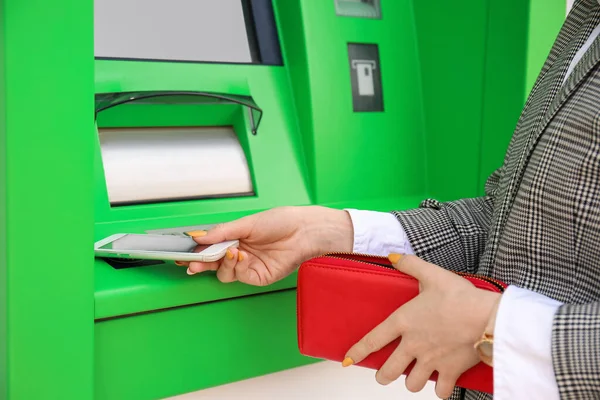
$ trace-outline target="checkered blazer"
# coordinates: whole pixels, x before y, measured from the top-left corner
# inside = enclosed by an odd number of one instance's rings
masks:
[[[553,298],[564,303],[554,318],[552,338],[553,365],[561,399],[600,399],[600,37],[595,41],[563,86],[563,81],[571,61],[600,21],[600,7],[597,0],[577,0],[558,37],[524,108],[507,151],[503,164],[486,182],[486,196],[443,203],[430,199],[424,201],[418,209],[394,213],[405,229],[415,253],[426,260],[452,270],[482,273]],[[487,399],[492,397],[481,393],[456,390],[452,398]]]

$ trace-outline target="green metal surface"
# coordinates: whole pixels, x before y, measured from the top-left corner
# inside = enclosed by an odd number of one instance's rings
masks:
[[[93,225],[92,165],[93,151],[93,7],[91,1],[63,0],[52,2],[39,1],[0,0],[0,48],[2,71],[0,78],[0,204],[0,339],[2,346],[0,353],[0,398],[13,400],[48,399],[91,399],[93,395]]]
[[[282,370],[317,361],[301,356],[298,351],[296,336],[296,295],[294,290],[193,306],[132,317],[110,320],[96,323],[96,375],[95,398],[110,400],[137,400],[162,398]]]

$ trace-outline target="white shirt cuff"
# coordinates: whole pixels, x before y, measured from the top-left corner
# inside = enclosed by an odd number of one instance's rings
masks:
[[[414,253],[407,236],[400,222],[390,213],[349,209],[345,210],[350,214],[354,230],[354,241],[353,252],[358,253],[381,256],[386,256],[391,253],[410,254]]]
[[[552,327],[554,316],[561,303],[539,294],[513,286],[509,286],[502,296],[496,318],[494,333],[494,400],[534,399],[553,400],[559,400],[559,392],[554,373],[551,354],[552,336]]]

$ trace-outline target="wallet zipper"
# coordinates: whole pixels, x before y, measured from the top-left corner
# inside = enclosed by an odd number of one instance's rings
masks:
[[[396,270],[392,265],[380,263],[369,262],[361,260],[357,260],[348,257],[354,256],[357,256],[374,258],[378,258],[383,260],[387,260],[389,258],[382,256],[377,256],[368,254],[358,253],[333,252],[322,255],[322,257],[328,257],[336,259],[353,261],[355,262],[382,268],[389,270]],[[492,285],[498,289],[501,293],[505,291],[504,285],[497,280],[487,277],[480,275],[462,272],[450,271],[458,275],[466,278],[470,278],[481,281],[485,282]],[[344,256],[349,256],[347,257],[342,257]]]

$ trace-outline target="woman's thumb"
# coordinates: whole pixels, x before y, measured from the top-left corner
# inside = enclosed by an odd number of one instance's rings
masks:
[[[237,240],[246,238],[249,234],[251,225],[249,223],[248,218],[244,218],[230,222],[219,224],[206,231],[202,230],[187,232],[185,234],[191,237],[199,244],[215,244],[230,240]]]

